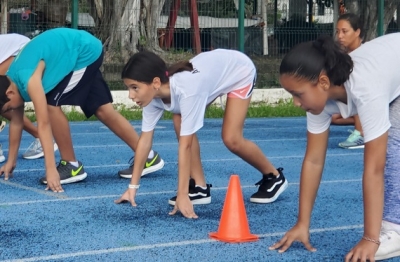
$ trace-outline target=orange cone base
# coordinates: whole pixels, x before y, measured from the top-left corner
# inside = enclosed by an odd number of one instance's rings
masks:
[[[230,243],[236,243],[249,242],[258,241],[259,239],[259,237],[257,235],[249,234],[247,236],[243,236],[239,238],[232,238],[221,236],[217,233],[219,232],[212,232],[214,233],[209,233],[210,238],[220,241]]]

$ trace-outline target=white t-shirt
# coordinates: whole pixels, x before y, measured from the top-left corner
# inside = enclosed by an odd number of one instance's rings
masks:
[[[364,141],[368,142],[377,138],[385,133],[391,126],[389,119],[389,104],[400,95],[400,33],[395,33],[383,36],[375,39],[364,44],[350,54],[354,63],[354,67],[349,79],[344,84],[347,94],[347,104],[337,101],[328,101],[322,113],[317,116],[307,112],[307,128],[310,133],[321,133],[329,128],[331,121],[331,116],[336,113],[340,113],[344,119],[357,114],[358,114],[361,122],[364,134]]]
[[[164,104],[161,99],[153,99],[151,103],[143,108],[142,131],[145,132],[152,131],[165,110],[177,114],[181,114],[182,118],[180,134],[182,136],[193,134],[200,129],[203,125],[206,106],[218,97],[235,90],[243,88],[248,85],[254,82],[256,74],[256,70],[252,60],[242,53],[234,50],[217,49],[212,51],[202,53],[196,56],[191,60],[194,70],[177,73],[170,77],[171,104]]]
[[[16,56],[25,45],[25,44],[29,42],[31,40],[27,37],[19,34],[0,34],[0,63],[2,63],[9,58],[13,56]]]

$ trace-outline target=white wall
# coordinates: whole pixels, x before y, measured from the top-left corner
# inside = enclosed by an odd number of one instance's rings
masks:
[[[282,88],[277,88],[275,89],[255,89],[253,93],[252,99],[252,103],[263,102],[269,104],[273,104],[283,100],[285,101],[290,99],[291,95]],[[120,106],[118,105],[123,105],[129,108],[138,108],[135,103],[131,101],[128,97],[128,90],[123,90],[121,91],[112,91],[113,100],[115,105]],[[80,107],[68,106],[63,106],[63,110],[66,112],[71,111],[71,109],[81,112]],[[25,104],[25,110],[29,111],[33,110],[33,104],[30,102]],[[216,99],[214,104],[218,106],[221,104],[220,99]],[[223,103],[225,102],[226,96],[222,98]]]

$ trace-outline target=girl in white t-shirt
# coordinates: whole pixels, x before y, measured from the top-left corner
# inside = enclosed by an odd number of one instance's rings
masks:
[[[0,75],[5,75],[10,65],[14,58],[21,50],[30,40],[28,37],[22,35],[16,34],[0,34]],[[23,155],[23,158],[28,159],[36,159],[44,156],[42,148],[40,142],[38,134],[38,130],[36,126],[24,115],[24,130],[33,136],[35,139]],[[2,116],[9,120],[12,118],[10,112],[2,113]],[[0,156],[0,162],[4,162],[5,158]],[[57,150],[57,144],[54,143],[54,150]]]
[[[377,38],[361,46],[350,54],[346,54],[331,37],[324,37],[312,42],[302,43],[292,49],[283,59],[280,68],[280,81],[283,87],[293,95],[294,104],[307,111],[307,148],[302,167],[300,189],[300,205],[298,223],[278,242],[269,249],[279,249],[282,253],[295,241],[301,241],[309,251],[316,251],[309,242],[309,229],[311,213],[321,178],[326,154],[331,116],[338,112],[345,118],[358,114],[363,128],[365,142],[363,184],[364,212],[364,233],[360,241],[346,256],[346,261],[374,261],[400,256],[400,163],[399,159],[400,147],[400,47],[400,34],[392,34]]]
[[[256,75],[256,68],[250,59],[245,55],[237,51],[217,49],[199,54],[189,61],[180,62],[168,68],[163,60],[155,54],[150,52],[141,52],[133,55],[123,69],[122,78],[129,91],[129,97],[143,109],[142,131],[136,152],[133,175],[128,189],[117,202],[130,201],[132,205],[136,205],[134,197],[139,186],[141,170],[145,163],[145,157],[151,147],[155,125],[165,110],[175,114],[174,119],[175,128],[179,143],[179,154],[178,189],[177,196],[170,199],[169,203],[175,206],[170,214],[174,214],[179,210],[186,218],[198,218],[193,209],[193,204],[208,204],[211,200],[209,185],[206,184],[201,164],[199,145],[196,133],[203,125],[206,107],[218,97],[227,94],[227,100],[222,129],[222,140],[229,150],[239,156],[263,174],[261,181],[256,184],[260,186],[257,192],[251,196],[250,201],[258,203],[269,203],[275,201],[288,185],[281,168],[275,169],[257,145],[243,137],[243,127],[250,101]]]

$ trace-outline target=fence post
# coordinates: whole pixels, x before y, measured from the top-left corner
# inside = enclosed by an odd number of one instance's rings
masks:
[[[384,33],[383,26],[384,28],[384,0],[378,0],[378,23],[377,30],[378,36],[382,36]]]
[[[71,16],[71,27],[75,29],[79,28],[78,27],[78,10],[79,0],[74,0],[72,1]]]
[[[244,52],[244,12],[245,14],[244,5],[245,0],[239,0],[239,6],[238,25],[238,50],[242,52]]]

